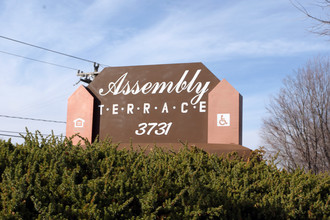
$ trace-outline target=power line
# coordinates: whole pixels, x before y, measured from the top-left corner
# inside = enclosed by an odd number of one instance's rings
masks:
[[[46,47],[43,47],[35,45],[25,42],[11,38],[0,35],[0,39],[1,38],[15,42],[26,45],[40,49],[50,52],[58,54],[72,58],[80,60],[87,62],[93,63],[97,63],[97,62],[90,60],[82,58],[68,54],[61,52],[45,48]],[[101,64],[99,65],[107,66],[109,65]]]
[[[66,122],[62,121],[51,120],[41,119],[29,118],[14,116],[4,115],[0,115],[0,117],[9,118],[16,119],[29,120],[38,121],[47,122],[58,123],[62,123],[66,124]]]
[[[14,133],[18,134],[25,133],[26,135],[26,132],[18,132],[12,131],[0,130],[0,132],[10,133]]]
[[[16,54],[11,53],[3,51],[0,50],[0,54],[1,53],[14,56],[30,60],[38,62],[47,64],[55,66],[64,68],[74,70],[78,70],[77,68],[73,68],[71,67],[65,66],[58,64],[53,63],[45,61],[39,60],[32,58],[27,57]]]
[[[11,137],[24,138],[21,136],[15,135],[1,134],[0,132],[0,136],[4,136]]]
[[[6,133],[19,134],[29,134],[26,132],[20,132],[12,131],[0,130],[0,132]],[[52,134],[42,134],[40,135],[47,136]],[[64,134],[59,134],[61,135],[53,135],[58,137]]]

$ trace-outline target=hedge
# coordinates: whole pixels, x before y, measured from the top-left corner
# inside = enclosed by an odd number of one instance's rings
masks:
[[[142,150],[136,151],[129,149],[117,150],[119,146],[108,141],[91,143],[86,142],[86,147],[74,146],[69,138],[61,139],[53,136],[43,137],[39,134],[32,135],[30,132],[22,145],[15,145],[8,141],[0,140],[0,192],[1,196],[0,211],[1,219],[329,219],[330,214],[329,205],[330,195],[329,190],[330,178],[328,173],[316,175],[299,170],[290,173],[283,169],[278,169],[272,161],[262,160],[263,152],[259,150],[253,151],[248,159],[242,159],[235,153],[222,157],[207,153],[195,147],[183,146],[179,152],[166,152],[158,148],[147,154]]]

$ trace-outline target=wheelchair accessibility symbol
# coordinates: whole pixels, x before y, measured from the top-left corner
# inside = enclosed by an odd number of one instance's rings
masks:
[[[230,126],[230,114],[217,114],[217,126]]]

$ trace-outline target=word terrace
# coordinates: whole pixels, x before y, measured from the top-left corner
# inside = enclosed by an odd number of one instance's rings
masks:
[[[177,110],[181,112],[182,113],[188,113],[190,108],[194,109],[200,112],[206,112],[206,101],[200,101],[199,104],[195,105],[191,105],[190,106],[188,102],[182,102],[180,106],[179,107],[175,106],[177,105],[169,106],[166,101],[162,106],[153,106],[152,107],[150,103],[144,103],[137,107],[132,103],[128,103],[126,106],[122,107],[117,104],[113,104],[109,107],[104,105],[98,105],[100,111],[100,115],[103,115],[104,111],[109,112],[109,111],[114,115],[118,115],[120,111],[127,114],[133,114],[137,111],[142,112],[142,114],[150,114],[150,111],[153,110],[157,111],[157,110],[161,111],[162,115],[164,113],[169,113],[169,111],[173,110]]]

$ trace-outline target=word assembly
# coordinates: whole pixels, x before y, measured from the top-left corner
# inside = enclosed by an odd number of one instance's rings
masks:
[[[185,70],[179,81],[174,85],[174,81],[164,82],[159,82],[151,83],[153,82],[148,82],[142,85],[140,85],[139,79],[132,85],[130,81],[127,81],[125,85],[124,82],[129,72],[127,72],[121,76],[114,82],[110,82],[108,85],[108,91],[105,93],[103,88],[99,89],[99,95],[104,96],[110,93],[114,95],[118,95],[121,94],[125,96],[130,94],[135,95],[139,93],[143,93],[144,95],[149,94],[161,94],[165,92],[170,94],[174,92],[179,93],[186,91],[189,93],[195,92],[196,94],[190,101],[191,104],[194,105],[198,103],[202,98],[204,94],[208,91],[208,87],[210,83],[208,80],[205,84],[201,82],[195,82],[201,71],[201,69],[198,69],[189,83],[185,79],[190,70]]]

